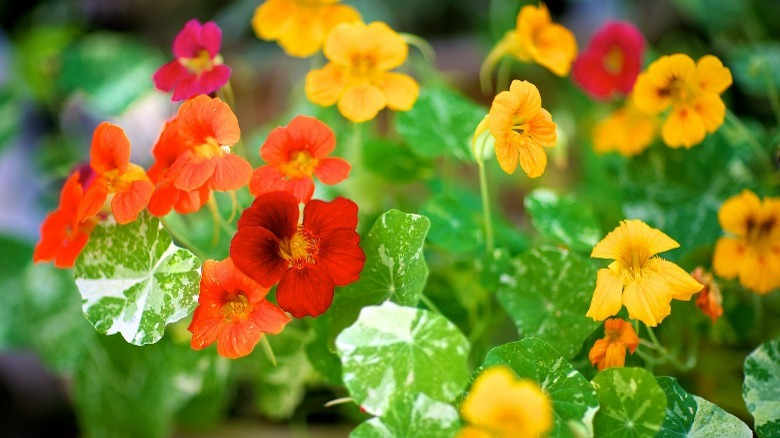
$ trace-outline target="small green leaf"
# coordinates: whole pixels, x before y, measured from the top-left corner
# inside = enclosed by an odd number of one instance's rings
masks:
[[[413,151],[422,157],[437,157],[447,155],[468,162],[473,161],[471,150],[471,140],[475,129],[487,113],[486,109],[472,102],[454,91],[444,88],[423,88],[417,101],[412,109],[406,112],[400,112],[396,115],[395,126],[398,133],[402,136]]]
[[[500,275],[496,296],[499,302],[514,321],[521,336],[538,338],[547,342],[563,356],[568,359],[574,356],[581,350],[583,342],[600,324],[585,316],[594,290],[597,271],[591,261],[568,251],[555,248],[541,248],[528,251],[513,259],[509,268]]]
[[[762,344],[745,359],[744,369],[745,377],[742,394],[747,406],[748,411],[753,415],[755,422],[755,430],[759,437],[775,437],[780,436],[780,339],[775,339]]]
[[[342,332],[336,340],[336,347],[343,366],[343,380],[355,402],[368,412],[381,417],[388,412],[391,399],[409,394],[423,393],[438,401],[451,402],[461,391],[469,375],[467,365],[469,343],[460,331],[446,318],[426,310],[403,307],[387,301],[381,306],[366,307],[362,310],[356,323]]]
[[[553,404],[554,425],[548,436],[557,437],[593,436],[593,419],[600,406],[595,391],[583,376],[562,356],[543,340],[529,338],[496,347],[489,352],[481,368],[471,377],[475,379],[482,369],[495,365],[502,364],[510,367],[520,379],[529,379],[537,383]]]
[[[557,243],[559,242],[574,250],[588,252],[598,243],[603,234],[598,224],[592,209],[587,205],[568,197],[560,197],[550,190],[538,189],[530,193],[525,199],[525,208],[531,217],[534,227],[542,234],[553,239]]]
[[[368,170],[391,182],[402,183],[429,179],[433,175],[435,170],[432,161],[415,155],[406,144],[383,139],[371,139],[363,143],[363,162]]]
[[[376,417],[362,423],[350,434],[350,438],[380,438],[413,437],[448,438],[455,436],[460,427],[459,416],[457,411],[452,405],[435,400],[423,393],[418,394],[407,394],[398,400],[394,400],[388,412],[381,417]]]
[[[594,420],[594,430],[597,437],[654,437],[659,431],[664,420],[667,400],[663,391],[652,374],[641,368],[608,368],[598,373],[592,380],[592,384],[596,389],[601,407]]]
[[[676,379],[669,377],[657,377],[657,382],[665,393],[667,398],[666,416],[657,437],[662,438],[690,437],[695,438],[716,438],[723,437],[746,438],[752,437],[752,433],[749,427],[736,417],[728,413],[716,405],[700,397],[689,394],[681,388]]]
[[[110,220],[99,224],[92,232],[89,242],[77,260],[74,274],[77,286],[83,299],[83,310],[85,315],[98,331],[107,334],[121,333],[126,341],[136,345],[155,343],[162,337],[166,325],[179,320],[193,311],[199,287],[199,268],[201,263],[192,253],[173,244],[171,237],[162,228],[158,220],[143,212],[136,221],[126,225],[119,225]]]
[[[740,47],[731,52],[730,65],[736,82],[749,93],[755,96],[769,96],[769,91],[768,83],[773,83],[776,90],[780,88],[780,77],[772,72],[780,71],[780,44],[773,42]]]
[[[428,237],[429,241],[452,253],[469,253],[484,244],[484,237],[481,207],[481,202],[479,198],[465,194],[452,195],[444,193],[433,196],[423,204],[420,211],[431,220],[431,227]]]

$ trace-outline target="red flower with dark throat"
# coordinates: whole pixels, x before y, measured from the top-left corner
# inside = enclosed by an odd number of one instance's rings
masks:
[[[575,62],[573,68],[573,78],[589,95],[596,99],[605,100],[610,98],[616,93],[628,94],[632,89],[635,81],[642,68],[642,60],[644,49],[644,40],[642,35],[636,27],[629,23],[616,21],[606,23],[593,36],[588,47]]]
[[[244,211],[237,225],[238,230],[231,243],[230,254],[237,268],[262,285],[269,287],[278,282],[276,296],[279,306],[297,318],[308,316],[315,317],[325,312],[332,303],[335,286],[344,286],[358,280],[365,261],[365,255],[359,244],[360,238],[356,231],[358,207],[354,202],[340,197],[330,202],[313,200],[304,205],[303,220],[299,222],[299,203],[294,196],[286,192],[272,192],[258,196],[253,204]]]

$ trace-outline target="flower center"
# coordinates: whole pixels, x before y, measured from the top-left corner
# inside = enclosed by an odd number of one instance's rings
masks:
[[[280,257],[287,261],[290,267],[295,266],[299,266],[305,263],[315,263],[314,257],[317,251],[316,244],[300,224],[295,233],[291,238],[280,241],[279,248],[279,253]]]
[[[253,309],[246,296],[243,292],[240,292],[235,295],[222,306],[221,312],[226,322],[231,322],[235,320],[247,320]]]
[[[180,58],[179,61],[190,73],[197,75],[212,70],[214,64],[209,52],[206,50],[200,49],[194,58]]]
[[[105,179],[107,184],[109,193],[124,193],[129,191],[131,184],[136,181],[149,181],[149,179],[144,170],[144,169],[137,165],[131,163],[125,172],[120,175],[118,169],[112,170],[104,174]]]
[[[607,72],[613,75],[618,75],[622,71],[624,60],[624,54],[622,50],[616,46],[612,46],[608,52],[603,61],[603,65]]]
[[[294,178],[300,178],[312,175],[319,161],[317,158],[312,157],[310,153],[306,150],[299,150],[290,154],[288,161],[280,166],[280,170],[289,177]]]
[[[372,55],[360,54],[362,55],[354,55],[352,59],[349,72],[353,79],[354,80],[361,81],[369,79],[375,68],[376,63]]]
[[[762,221],[757,221],[753,216],[747,218],[746,222],[747,236],[747,241],[751,243],[755,246],[764,245],[769,243],[769,237],[774,229],[778,224],[778,223],[775,217],[768,217]]]
[[[193,148],[193,152],[199,157],[207,158],[220,157],[227,153],[230,151],[229,147],[225,146],[224,147],[220,146],[215,138],[208,136],[204,143],[196,146]]]
[[[697,94],[697,90],[678,76],[672,76],[669,81],[666,87],[658,89],[657,92],[658,96],[664,98],[666,97],[671,98],[674,103],[679,106],[686,106],[696,98]]]

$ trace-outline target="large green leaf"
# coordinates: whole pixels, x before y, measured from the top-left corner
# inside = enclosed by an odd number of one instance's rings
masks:
[[[187,316],[194,309],[199,286],[199,272],[200,262],[192,253],[173,244],[171,237],[162,228],[158,220],[144,213],[135,221],[126,225],[119,225],[111,221],[102,222],[92,232],[89,242],[77,260],[74,274],[77,286],[83,299],[83,310],[85,315],[98,331],[108,334],[121,333],[125,340],[136,345],[155,343],[162,337],[166,325]]]
[[[429,241],[452,253],[468,253],[484,245],[484,231],[480,201],[479,197],[469,196],[465,193],[456,195],[444,193],[436,195],[428,199],[421,208],[421,213],[430,219],[431,227],[428,237]]]
[[[546,341],[567,359],[573,357],[580,351],[583,342],[600,324],[585,316],[595,285],[597,270],[591,261],[568,251],[555,248],[537,248],[524,253],[514,258],[506,271],[499,276],[499,282],[496,294],[498,301],[512,318],[522,337],[535,337]]]
[[[398,183],[413,182],[427,179],[434,175],[435,169],[431,160],[423,158],[413,153],[407,145],[389,140],[376,138],[363,142],[363,163],[369,171],[391,182]]]
[[[536,189],[526,197],[524,202],[526,210],[531,217],[534,227],[545,236],[552,238],[557,243],[561,243],[574,250],[588,252],[598,243],[603,235],[591,207],[570,197],[560,197],[550,190],[542,189]]]
[[[422,393],[413,395],[408,394],[393,402],[388,412],[381,417],[376,417],[362,423],[350,434],[350,438],[384,438],[407,437],[449,438],[454,436],[460,428],[459,416],[457,411],[452,405],[435,400]]]
[[[342,332],[336,340],[337,352],[342,362],[344,383],[357,404],[370,413],[381,416],[388,412],[391,398],[410,394],[423,393],[439,401],[450,402],[460,393],[469,376],[467,365],[469,343],[457,327],[441,315],[425,310],[398,306],[390,301],[380,306],[367,307],[362,310],[356,323]]]
[[[608,368],[598,373],[592,381],[592,385],[596,388],[600,405],[600,411],[596,414],[593,425],[597,437],[654,437],[659,431],[664,420],[667,403],[667,398],[654,377],[651,373],[641,368]]]
[[[764,343],[750,354],[745,360],[744,369],[745,379],[743,387],[743,397],[746,403],[748,410],[754,417],[756,433],[761,437],[775,437],[780,436],[780,338]]]
[[[751,94],[758,96],[768,96],[769,91],[768,82],[773,82],[775,89],[780,89],[780,77],[772,72],[780,71],[780,44],[776,42],[757,44],[749,46],[740,47],[732,51],[730,58],[734,78],[742,88]]]
[[[554,417],[554,426],[548,437],[559,437],[593,436],[593,419],[600,406],[595,391],[587,381],[571,364],[549,345],[540,339],[529,338],[496,347],[489,352],[481,368],[474,373],[474,378],[485,368],[500,364],[508,366],[520,379],[529,379],[537,383],[552,402]]]
[[[414,152],[423,157],[435,157],[448,155],[464,161],[473,161],[470,145],[474,130],[486,114],[487,110],[453,91],[445,88],[423,88],[417,101],[411,111],[397,113],[395,126],[397,131],[406,141]]]
[[[669,377],[657,377],[657,382],[665,393],[667,398],[666,416],[657,437],[664,438],[690,437],[695,438],[717,438],[721,437],[748,438],[752,437],[752,433],[749,427],[736,417],[728,413],[716,405],[700,397],[687,393],[678,383],[676,379]]]

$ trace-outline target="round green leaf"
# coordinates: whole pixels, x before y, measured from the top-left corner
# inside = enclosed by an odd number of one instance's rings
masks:
[[[752,414],[755,420],[755,430],[759,437],[775,437],[780,436],[780,338],[765,343],[751,353],[745,360],[744,368],[745,378],[743,389],[743,397],[746,403],[748,411]]]
[[[393,402],[389,410],[384,416],[373,418],[362,423],[350,434],[350,438],[380,438],[413,437],[448,438],[455,435],[460,428],[459,415],[457,411],[452,405],[435,400],[422,393],[414,395],[408,394]]]
[[[537,248],[524,253],[512,260],[508,269],[498,277],[499,283],[496,292],[498,301],[514,321],[521,336],[539,338],[547,342],[567,359],[573,357],[581,350],[583,342],[600,324],[585,316],[594,290],[597,271],[591,261],[568,251],[556,248]]]
[[[186,316],[194,309],[199,288],[199,274],[200,260],[190,252],[174,245],[169,234],[163,230],[158,220],[144,213],[134,222],[121,226],[110,220],[99,224],[92,232],[89,242],[77,260],[74,275],[83,300],[82,308],[86,317],[99,332],[110,334],[121,333],[126,341],[136,345],[155,343],[163,336],[165,326]]]
[[[453,195],[444,193],[434,196],[423,204],[420,211],[431,220],[431,227],[428,237],[429,241],[440,246],[449,252],[456,253],[467,253],[484,244],[483,225],[480,199],[470,194],[460,193]]]
[[[652,374],[641,368],[609,368],[598,373],[591,382],[598,394],[598,399],[601,407],[594,420],[594,430],[597,437],[654,437],[659,431],[664,420],[667,403],[667,398]]]
[[[356,323],[342,332],[336,340],[336,347],[343,366],[343,378],[345,385],[357,404],[370,413],[381,416],[388,412],[391,399],[409,394],[423,393],[437,400],[448,402],[454,399],[461,391],[469,376],[467,362],[469,343],[456,326],[442,316],[425,310],[399,306],[389,301],[380,306],[367,307],[362,310]]]
[[[689,394],[679,385],[676,379],[669,377],[658,377],[657,382],[667,396],[666,416],[657,437],[662,438],[688,437],[695,438],[716,438],[723,437],[746,438],[752,437],[752,433],[749,427],[736,417],[728,413],[716,405],[700,397]]]
[[[539,339],[528,338],[519,341],[505,344],[492,349],[487,355],[482,367],[473,374],[474,379],[485,367],[501,364],[508,366],[520,379],[529,379],[537,383],[553,403],[554,425],[548,436],[557,437],[593,436],[593,418],[599,408],[599,404],[595,391],[584,377],[563,357],[547,343]]]
[[[538,189],[528,195],[524,202],[526,210],[531,217],[534,227],[542,234],[555,240],[574,250],[589,252],[599,241],[603,234],[589,205],[574,200],[568,197],[560,197],[550,190]]]

